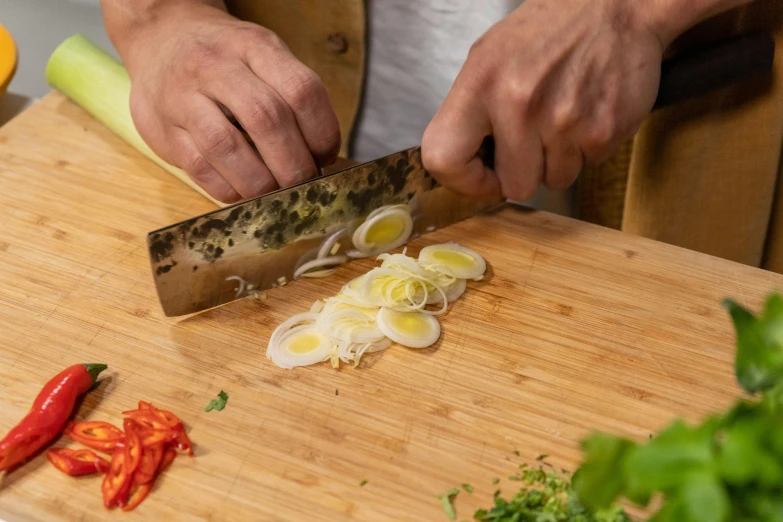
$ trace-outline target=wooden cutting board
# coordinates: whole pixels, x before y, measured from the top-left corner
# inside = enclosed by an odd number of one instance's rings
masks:
[[[344,282],[373,266],[373,260],[353,262],[328,279],[296,282],[270,292],[267,302],[245,300],[188,318],[164,318],[159,308],[144,246],[145,232],[212,209],[208,202],[135,152],[62,96],[53,93],[0,130],[0,431],[5,432],[23,416],[43,383],[67,365],[84,362],[106,362],[110,368],[100,387],[88,396],[76,417],[121,422],[120,412],[145,399],[182,417],[196,446],[195,458],[179,457],[140,508],[131,514],[104,512],[98,478],[73,479],[59,473],[41,455],[0,482],[0,518],[7,520],[130,520],[445,521],[436,495],[467,481],[475,486],[474,494],[459,493],[456,503],[460,519],[468,519],[476,507],[489,506],[496,486],[510,493],[515,483],[491,481],[514,472],[518,463],[546,453],[553,465],[573,469],[580,459],[578,440],[595,429],[642,439],[680,415],[693,420],[729,404],[738,392],[733,376],[734,332],[719,302],[728,295],[756,309],[767,292],[783,287],[782,276],[545,213],[513,208],[470,220],[413,242],[411,254],[433,242],[457,241],[484,254],[490,266],[486,280],[474,283],[442,320],[443,334],[435,348],[416,351],[397,347],[366,357],[358,368],[322,365],[289,371],[276,368],[264,356],[269,333],[280,321],[338,290]],[[205,405],[223,388],[231,398],[223,411],[204,412]]]

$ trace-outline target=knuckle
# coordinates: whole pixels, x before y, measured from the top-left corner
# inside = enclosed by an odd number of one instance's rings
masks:
[[[248,130],[256,133],[267,134],[272,133],[283,125],[287,118],[287,110],[283,103],[270,96],[254,98],[250,103],[247,112]]]
[[[422,162],[425,169],[429,172],[438,175],[442,175],[447,174],[453,170],[453,163],[451,159],[452,155],[447,149],[431,139],[427,139],[426,132],[421,146]]]
[[[304,69],[295,73],[281,84],[280,94],[294,111],[306,111],[311,110],[314,105],[321,102],[325,99],[326,90],[319,76],[314,72],[308,69]]]
[[[209,183],[215,175],[215,172],[209,163],[203,155],[197,152],[193,152],[184,157],[181,167],[190,175],[192,179],[198,183]]]
[[[212,71],[220,62],[221,51],[216,45],[204,42],[198,42],[186,53],[182,62],[182,66],[185,73],[189,76],[200,76],[206,71]]]
[[[576,125],[580,118],[580,111],[575,101],[571,100],[560,104],[555,109],[552,116],[553,120],[552,123],[555,131],[561,133],[568,131],[575,125]]]
[[[488,41],[490,37],[490,33],[483,33],[480,37],[476,39],[470,47],[468,53],[468,57],[471,57],[477,54],[481,54],[488,45]]]
[[[207,129],[203,133],[200,141],[203,152],[208,157],[220,157],[233,154],[238,149],[238,143],[235,134],[237,132],[234,128],[227,125],[217,125]]]
[[[239,199],[238,195],[227,183],[223,182],[219,175],[212,167],[203,155],[197,152],[193,152],[184,158],[182,167],[188,174],[194,182],[203,188],[214,198],[224,203],[232,203]]]
[[[246,48],[251,51],[256,51],[260,48],[270,50],[287,50],[288,48],[282,39],[277,34],[270,30],[252,23],[246,23],[239,31],[239,37],[244,43]]]
[[[523,114],[529,112],[529,107],[533,104],[536,92],[535,86],[533,82],[523,80],[507,81],[502,88],[502,96],[510,105],[514,107]]]
[[[613,141],[616,132],[614,122],[610,119],[603,119],[593,124],[589,129],[585,137],[585,145],[590,148],[602,148]]]

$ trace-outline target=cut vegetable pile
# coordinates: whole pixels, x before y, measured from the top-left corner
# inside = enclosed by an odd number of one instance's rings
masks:
[[[434,344],[440,336],[441,331],[437,316],[446,312],[449,302],[457,299],[465,292],[468,279],[481,280],[486,269],[486,261],[474,251],[453,243],[428,246],[422,249],[417,259],[406,255],[385,253],[378,255],[381,265],[346,284],[337,295],[315,303],[309,312],[297,314],[280,324],[273,333],[268,343],[267,356],[278,366],[289,369],[331,360],[333,367],[339,367],[340,362],[358,364],[363,354],[384,350],[394,343],[410,348],[425,348]],[[405,232],[407,221],[400,216],[400,220],[387,235],[384,229],[376,233],[380,236],[399,236],[398,232]]]
[[[47,458],[59,470],[71,476],[80,476],[94,474],[104,474],[101,489],[105,507],[109,509],[121,507],[123,511],[132,511],[144,500],[151,490],[155,480],[174,460],[178,450],[193,455],[192,443],[185,432],[183,423],[173,414],[140,400],[138,409],[124,412],[123,431],[109,423],[101,421],[90,421],[71,424],[65,431],[75,441],[94,450],[111,455],[110,462],[87,449],[75,450],[68,448],[53,448],[47,452]]]

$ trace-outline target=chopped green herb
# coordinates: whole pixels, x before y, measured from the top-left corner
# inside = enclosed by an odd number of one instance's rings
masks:
[[[501,498],[501,490],[494,492],[494,506],[490,509],[479,509],[474,514],[474,520],[492,522],[632,522],[622,509],[617,507],[598,513],[593,513],[580,503],[573,492],[567,479],[558,475],[555,471],[546,471],[543,467],[523,469],[521,473],[513,478],[523,482],[518,492],[509,499]]]
[[[218,394],[217,399],[212,399],[206,407],[204,411],[208,412],[212,410],[222,411],[225,407],[228,399],[228,395],[222,389]]]
[[[514,450],[514,454],[518,457],[520,456],[520,452],[518,450]]]
[[[538,462],[542,461],[547,458],[548,458],[548,455],[544,454],[540,454],[536,459]]]
[[[359,484],[361,487],[365,486],[368,482],[365,478],[364,480],[362,480]]]
[[[465,483],[467,484],[462,484],[462,489],[468,493],[473,493],[474,489],[472,485]]]
[[[492,484],[495,485],[499,483],[499,477],[498,479],[497,477],[492,479]]]
[[[453,488],[444,495],[435,495],[441,502],[441,504],[445,513],[450,520],[456,520],[456,513],[454,507],[452,503],[453,499],[459,492],[458,488]]]

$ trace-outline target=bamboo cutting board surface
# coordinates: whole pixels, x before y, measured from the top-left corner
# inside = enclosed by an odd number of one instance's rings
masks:
[[[455,501],[460,519],[469,519],[475,508],[489,506],[496,486],[510,494],[516,483],[490,483],[514,472],[518,463],[546,452],[555,466],[573,469],[580,457],[578,441],[594,429],[643,439],[679,415],[693,420],[729,404],[738,392],[733,376],[734,333],[719,301],[728,295],[756,309],[767,292],[783,287],[781,276],[553,215],[515,208],[472,219],[411,243],[411,254],[434,242],[456,241],[483,253],[490,267],[484,281],[474,283],[442,320],[443,337],[432,349],[412,350],[397,347],[366,357],[358,368],[323,365],[287,371],[273,366],[264,356],[268,336],[279,322],[337,291],[347,280],[375,266],[371,260],[353,262],[328,279],[296,282],[268,293],[267,302],[244,300],[188,318],[164,318],[159,308],[144,246],[146,232],[212,209],[208,202],[139,155],[59,94],[52,94],[0,130],[0,431],[7,432],[26,412],[43,383],[70,363],[101,362],[110,365],[101,386],[87,397],[76,418],[121,422],[121,413],[143,398],[182,417],[196,446],[195,458],[179,457],[135,513],[107,512],[102,507],[99,478],[74,479],[55,471],[42,454],[0,482],[0,518],[7,520],[121,520],[418,521],[446,520],[435,495],[467,481],[476,487],[472,496],[462,492]],[[223,388],[230,397],[225,411],[204,413],[204,406]]]

